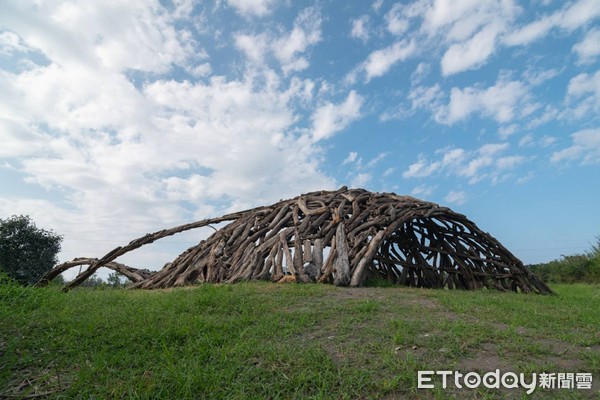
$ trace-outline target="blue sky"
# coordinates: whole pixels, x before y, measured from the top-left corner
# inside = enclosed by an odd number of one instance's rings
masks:
[[[41,226],[64,235],[62,262],[77,256],[100,256],[116,246],[154,230],[272,202],[309,191],[347,186],[406,194],[443,204],[463,213],[502,242],[526,263],[540,262],[586,250],[600,232],[600,3],[596,0],[560,1],[417,0],[412,2],[227,0],[219,1],[14,1],[0,3],[0,217],[27,213]],[[170,238],[124,257],[124,263],[156,269],[212,231],[208,229]]]

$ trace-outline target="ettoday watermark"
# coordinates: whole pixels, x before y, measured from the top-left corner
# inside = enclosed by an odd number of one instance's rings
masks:
[[[457,389],[465,388],[474,389],[483,386],[490,389],[498,389],[502,388],[511,389],[516,389],[521,388],[525,389],[527,394],[533,393],[537,388],[552,389],[592,389],[592,373],[532,373],[527,376],[523,373],[503,372],[497,369],[483,374],[475,372],[464,373],[457,371],[418,371],[418,377],[417,388],[422,389],[432,389],[436,387],[436,383],[441,379],[441,387],[445,390],[451,381]],[[436,376],[441,377],[436,380]]]

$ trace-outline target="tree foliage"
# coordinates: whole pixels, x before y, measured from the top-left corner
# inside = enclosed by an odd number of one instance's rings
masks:
[[[106,286],[106,282],[103,281],[100,277],[95,274],[94,274],[85,282],[81,285],[81,287],[88,288],[102,288]]]
[[[61,248],[62,237],[54,232],[38,228],[29,216],[18,216],[14,215],[6,220],[0,219],[0,269],[17,281],[23,284],[35,284],[39,278],[57,263],[57,255]]]
[[[574,283],[578,282],[587,283],[600,283],[600,236],[598,236],[596,245],[592,245],[592,249],[583,254],[563,256],[559,259],[546,263],[530,265],[530,269],[544,281],[548,283]]]
[[[112,287],[116,288],[120,287],[124,287],[126,285],[125,281],[127,281],[126,277],[122,274],[118,272],[112,272],[114,273],[110,273],[107,279],[107,284]]]

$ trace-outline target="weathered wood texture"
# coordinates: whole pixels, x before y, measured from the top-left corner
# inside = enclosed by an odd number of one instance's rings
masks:
[[[331,283],[341,286],[362,286],[367,279],[383,279],[406,286],[473,290],[483,287],[529,293],[549,294],[553,292],[491,235],[482,231],[463,215],[433,203],[391,193],[375,193],[343,187],[336,191],[322,191],[309,193],[271,205],[180,226],[146,235],[112,251],[99,259],[78,259],[58,265],[44,276],[38,285],[44,285],[67,269],[82,265],[90,265],[64,288],[68,290],[87,280],[99,267],[107,267],[123,273],[132,280],[131,288],[155,289],[203,283],[234,282],[246,280],[290,281],[285,276],[293,276],[297,282],[314,282]],[[188,249],[161,270],[153,273],[114,263],[115,258],[144,245],[177,233],[225,221],[231,221],[198,245]]]

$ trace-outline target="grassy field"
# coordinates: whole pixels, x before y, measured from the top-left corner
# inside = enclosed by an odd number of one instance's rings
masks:
[[[537,389],[532,398],[594,398],[599,395],[600,365],[600,286],[582,285],[552,286],[559,296],[540,296],[484,291],[473,292],[380,287],[351,289],[320,285],[251,283],[159,291],[77,290],[65,294],[54,289],[25,289],[9,284],[0,285],[0,398],[22,398],[47,393],[49,398],[130,398],[134,399],[261,398],[385,398],[524,398],[525,390],[441,388],[441,380],[434,379],[435,389],[417,389],[417,370],[449,370],[489,372],[495,370],[529,373],[537,372],[582,372],[593,373],[593,390]]]

